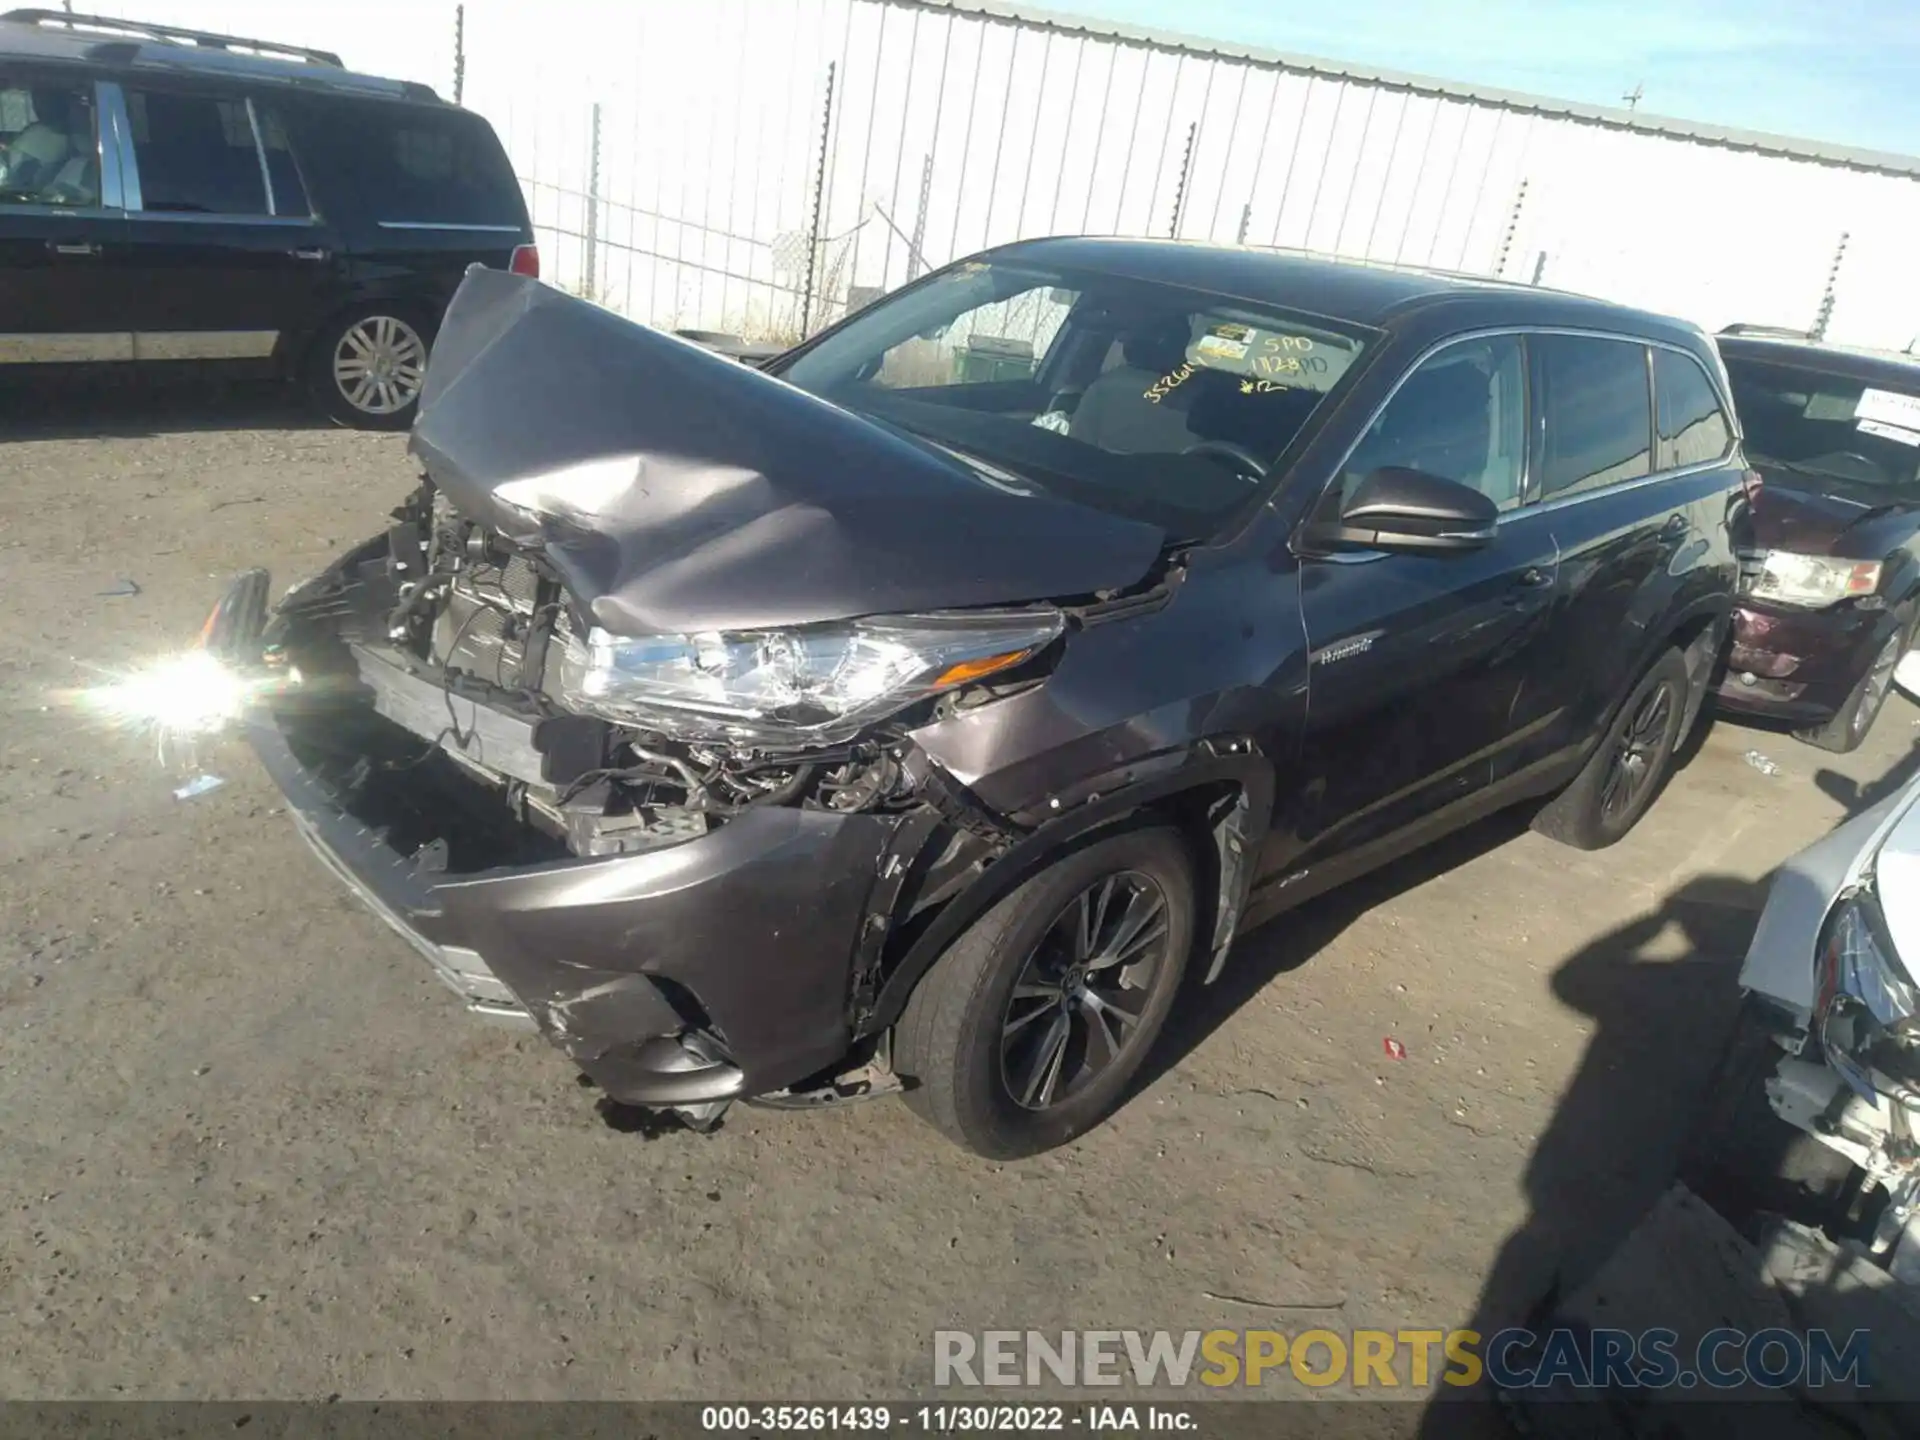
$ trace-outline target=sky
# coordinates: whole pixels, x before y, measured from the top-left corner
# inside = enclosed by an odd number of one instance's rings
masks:
[[[1617,106],[1638,86],[1644,112],[1906,154],[1920,154],[1920,0],[1346,0],[1323,6],[1262,0],[1116,0],[1037,0],[1043,7],[1099,19],[1588,103]]]

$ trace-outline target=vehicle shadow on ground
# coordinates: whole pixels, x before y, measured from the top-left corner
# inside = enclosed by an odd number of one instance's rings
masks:
[[[1468,1328],[1488,1336],[1504,1327],[1535,1320],[1597,1270],[1672,1184],[1697,1110],[1729,1040],[1738,1010],[1738,972],[1766,893],[1766,883],[1711,874],[1686,881],[1660,905],[1581,948],[1556,969],[1551,984],[1557,1000],[1591,1020],[1595,1028],[1581,1064],[1529,1158],[1523,1183],[1531,1211],[1505,1242],[1485,1278]],[[1421,1435],[1432,1437],[1456,1435],[1468,1418],[1450,1396],[1431,1403]],[[1486,1400],[1486,1391],[1467,1391],[1458,1398]]]
[[[112,438],[147,438],[163,435],[222,431],[332,428],[331,422],[306,405],[300,393],[277,380],[235,380],[203,375],[158,376],[114,372],[55,376],[8,377],[0,390],[0,441]]]
[[[1198,982],[1209,958],[1203,949],[1194,956],[1185,988],[1135,1083],[1135,1094],[1159,1080],[1195,1051],[1270,982],[1307,964],[1365,913],[1526,833],[1535,807],[1524,806],[1491,816],[1248,930],[1237,939],[1219,977],[1209,986]]]
[[[1920,774],[1920,740],[1916,740],[1896,763],[1877,780],[1862,782],[1830,769],[1823,769],[1815,774],[1815,783],[1821,792],[1845,807],[1850,819],[1895,794]]]

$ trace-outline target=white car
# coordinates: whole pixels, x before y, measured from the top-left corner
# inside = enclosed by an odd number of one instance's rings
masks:
[[[1920,1284],[1920,775],[1788,861],[1774,879],[1741,973],[1747,1006],[1696,1143],[1687,1179],[1724,1208],[1780,1212],[1864,1243],[1898,1279]],[[1899,682],[1910,694],[1920,689],[1920,651],[1904,660]],[[1800,1134],[1782,1132],[1759,1108],[1762,1096],[1767,1110]]]

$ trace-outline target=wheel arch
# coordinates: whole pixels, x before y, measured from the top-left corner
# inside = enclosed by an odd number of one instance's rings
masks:
[[[893,930],[912,902],[896,890],[891,913],[882,918],[889,933],[880,945],[871,1004],[856,1005],[855,1032],[864,1036],[885,1030],[897,1020],[914,988],[946,950],[966,929],[1022,884],[1071,851],[1133,827],[1162,824],[1176,830],[1186,842],[1195,867],[1195,890],[1205,918],[1207,897],[1212,897],[1211,932],[1201,937],[1210,957],[1205,979],[1212,983],[1236,935],[1260,846],[1271,820],[1276,775],[1269,760],[1250,738],[1222,737],[1195,744],[1177,768],[1097,794],[1076,808],[1016,838],[998,854],[989,854],[977,878],[912,924]],[[923,833],[926,848],[938,848],[939,840]]]

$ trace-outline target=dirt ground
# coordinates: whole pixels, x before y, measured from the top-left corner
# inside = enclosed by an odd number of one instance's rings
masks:
[[[401,439],[313,427],[269,394],[21,396],[0,421],[0,1028],[0,1394],[16,1397],[880,1398],[928,1388],[935,1328],[1445,1327],[1514,1317],[1553,1280],[1598,1260],[1665,1185],[1689,1106],[1732,1011],[1734,973],[1771,867],[1920,764],[1920,708],[1897,698],[1860,755],[1833,758],[1769,731],[1718,722],[1644,824],[1616,850],[1578,855],[1503,817],[1245,938],[1216,991],[1181,1014],[1143,1095],[1076,1147],[1028,1163],[990,1166],[953,1149],[892,1100],[807,1116],[738,1109],[714,1136],[610,1129],[557,1051],[466,1018],[419,959],[318,869],[238,741],[160,760],[145,741],[99,729],[69,702],[76,686],[190,637],[228,573],[262,563],[285,585],[376,526],[412,479]],[[202,771],[226,783],[184,802],[172,789]]]

